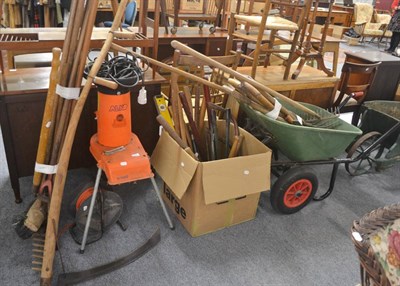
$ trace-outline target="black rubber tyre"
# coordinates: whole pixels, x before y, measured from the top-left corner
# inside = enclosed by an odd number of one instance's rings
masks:
[[[271,189],[270,200],[273,209],[284,214],[291,214],[297,212],[306,206],[313,198],[318,188],[318,180],[315,174],[306,169],[298,168],[292,168],[280,176]]]
[[[356,176],[364,174],[368,172],[372,169],[373,165],[373,160],[378,158],[382,155],[383,149],[382,145],[379,144],[368,153],[365,158],[362,158],[350,163],[345,163],[345,168],[348,173],[353,176]],[[347,158],[352,158],[350,159],[355,160],[359,155],[364,153],[366,149],[370,146],[377,140],[378,140],[381,135],[379,132],[374,131],[364,134],[356,140],[348,150]]]

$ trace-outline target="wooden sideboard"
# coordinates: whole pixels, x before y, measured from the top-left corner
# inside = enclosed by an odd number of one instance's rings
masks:
[[[351,24],[351,20],[352,14],[347,11],[340,9],[336,9],[335,5],[331,12],[330,23],[335,25],[339,25],[348,26]],[[316,12],[316,17],[315,22],[318,24],[324,24],[328,15],[328,9],[326,8],[318,8]],[[313,8],[310,12],[310,15],[312,15],[314,11],[313,12]]]
[[[282,77],[284,70],[284,66],[278,66],[258,67],[257,70],[255,79],[266,86],[283,94],[294,100],[313,104],[324,108],[328,108],[332,106],[337,87],[339,80],[337,77],[329,77],[322,71],[312,67],[305,65],[300,74],[296,80],[289,79],[284,81]],[[251,67],[247,66],[245,67],[238,67],[237,71],[244,75],[250,75],[251,71]],[[290,72],[293,73],[297,66],[293,65]]]
[[[159,47],[157,59],[160,60],[165,60],[173,55],[173,49],[170,44],[172,40],[176,40],[188,45],[194,49],[206,55],[211,56],[221,56],[225,54],[225,49],[227,37],[227,31],[216,31],[213,35],[206,29],[200,32],[198,27],[179,27],[177,33],[174,35],[165,33],[162,29],[160,29],[159,38]]]
[[[196,27],[179,27],[177,34],[174,35],[165,33],[164,28],[159,28],[157,59],[161,61],[173,56],[173,49],[170,44],[172,40],[177,40],[187,44],[198,51],[211,56],[217,56],[224,55],[226,42],[227,32],[223,31],[218,31],[211,35],[208,30],[201,31]],[[66,28],[22,28],[20,29],[0,29],[0,37],[2,33],[13,35],[20,35],[27,41],[7,41],[1,42],[0,50],[7,51],[9,66],[12,67],[13,55],[24,54],[39,52],[50,52],[53,47],[58,47],[62,48],[65,36]],[[133,47],[154,48],[154,42],[152,39],[153,30],[149,27],[149,34],[148,38],[114,40],[115,43],[126,47]],[[110,28],[94,28],[91,41],[91,48],[101,48]],[[136,27],[127,28],[134,33],[138,31]]]
[[[337,11],[344,11],[348,13],[348,21],[344,26],[350,27],[354,27],[355,20],[354,17],[354,8],[349,6],[335,4],[334,6],[333,4],[333,9]]]
[[[21,200],[19,181],[20,177],[33,175],[42,119],[47,92],[50,68],[19,69],[14,72],[7,72],[2,78],[0,85],[0,121],[9,173],[12,186],[17,203]],[[156,120],[157,112],[152,97],[161,93],[161,85],[166,80],[157,73],[153,79],[151,69],[145,73],[145,84],[147,92],[147,105],[141,105],[137,104],[137,96],[141,86],[137,85],[131,89],[131,105],[132,131],[137,134],[147,153],[151,154],[158,140],[159,125]],[[79,122],[71,155],[70,169],[95,166],[96,163],[89,151],[89,141],[92,135],[96,133],[97,127],[94,113],[97,109],[97,90],[93,87],[87,100]]]

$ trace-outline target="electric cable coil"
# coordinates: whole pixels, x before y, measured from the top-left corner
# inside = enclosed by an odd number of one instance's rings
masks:
[[[102,63],[96,77],[99,77],[116,82],[118,84],[118,88],[116,90],[112,90],[106,87],[102,86],[98,86],[99,90],[108,94],[119,94],[122,92],[127,92],[131,88],[139,83],[139,81],[144,81],[144,74],[147,70],[149,66],[146,59],[136,57],[130,53],[126,53],[125,55],[120,55],[106,60]],[[84,73],[86,79],[94,63],[95,59],[90,59],[89,57],[89,61],[85,68]]]

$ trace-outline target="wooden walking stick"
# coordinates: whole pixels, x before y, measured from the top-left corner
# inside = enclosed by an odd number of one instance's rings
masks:
[[[44,254],[41,275],[41,285],[50,285],[53,272],[53,265],[58,229],[61,205],[65,182],[67,174],[69,162],[72,146],[80,116],[93,82],[93,80],[100,68],[110,48],[114,36],[112,32],[117,29],[125,10],[127,4],[127,0],[122,0],[118,9],[112,26],[110,29],[111,33],[108,33],[106,40],[102,48],[89,73],[89,75],[74,109],[70,120],[62,149],[61,155],[59,160],[58,167],[54,182],[54,186],[50,202],[48,214],[48,222],[53,222],[47,224],[44,250]]]
[[[54,140],[54,135],[57,129],[58,122],[61,111],[62,104],[62,100],[59,96],[55,96],[53,105],[54,105],[52,117],[52,124],[50,132],[48,146],[46,150],[46,158],[45,162],[50,165],[52,149]],[[70,52],[71,45],[70,45],[73,29],[72,25],[68,25],[67,29],[63,47],[62,54],[57,83],[69,73],[66,70],[67,65],[66,64],[68,56]],[[71,7],[70,22],[73,23],[75,18],[75,13],[78,8],[78,1],[73,1]]]
[[[53,48],[52,51],[53,56],[51,68],[49,86],[46,99],[44,112],[42,122],[38,148],[36,160],[36,163],[43,164],[45,163],[46,151],[48,145],[51,125],[55,122],[51,122],[54,104],[54,100],[56,87],[59,77],[58,71],[60,64],[61,49],[57,48]],[[40,183],[41,183],[42,173],[34,171],[33,180],[33,192],[37,193]]]
[[[77,76],[77,68],[80,58],[78,55],[82,50],[82,46],[85,38],[90,38],[91,33],[95,19],[95,15],[91,17],[91,10],[94,10],[94,15],[97,11],[97,1],[91,0],[84,7],[84,2],[74,2],[71,8],[70,24],[67,29],[66,39],[64,43],[58,82],[60,87],[75,87],[74,82],[76,77],[81,77],[82,72]],[[46,154],[46,164],[53,166],[57,165],[68,124],[72,107],[72,100],[66,100],[60,96],[56,96],[55,99],[57,108],[54,108],[54,113],[52,119],[53,124],[51,132],[52,136]],[[54,175],[49,173],[42,182],[39,190],[40,194],[46,191],[50,194],[52,190],[53,180]],[[90,27],[90,34],[86,34],[87,28],[85,27]],[[78,88],[81,84],[81,78],[79,82]]]

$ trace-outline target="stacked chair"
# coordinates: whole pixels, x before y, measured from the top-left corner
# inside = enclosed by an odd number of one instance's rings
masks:
[[[274,0],[261,1],[264,5],[260,14],[253,15],[253,4],[258,0],[251,0],[248,11],[244,12],[240,10],[241,1],[239,0],[235,13],[231,14],[228,30],[229,35],[226,48],[226,54],[237,49],[239,45],[242,45],[243,57],[252,63],[251,77],[255,77],[257,66],[261,64],[260,60],[263,55],[264,59],[263,65],[266,67],[270,64],[270,56],[273,54],[282,57],[281,53],[289,55],[283,59],[286,66],[284,74],[284,79],[288,79],[291,66],[296,58],[296,52],[301,45],[300,38],[302,29],[307,25],[311,4],[311,0],[302,1],[298,0],[291,1],[285,0],[278,1]],[[255,45],[254,51],[247,55],[243,48],[252,43]],[[287,45],[289,48],[278,48],[282,44]]]

